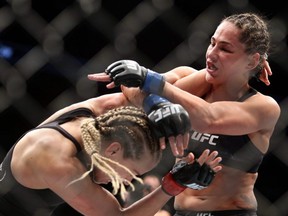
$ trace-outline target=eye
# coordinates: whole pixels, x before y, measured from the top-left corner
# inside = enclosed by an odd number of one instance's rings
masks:
[[[221,47],[220,49],[225,52],[231,53],[233,52],[229,49],[225,47]]]

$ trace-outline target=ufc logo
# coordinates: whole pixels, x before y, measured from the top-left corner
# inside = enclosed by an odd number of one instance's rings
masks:
[[[210,213],[197,213],[197,215],[195,216],[214,216]]]
[[[179,106],[166,106],[168,107],[164,107],[161,109],[156,110],[153,114],[156,118],[155,117],[155,122],[157,122],[162,119],[166,117],[176,113],[180,113],[180,111]]]
[[[130,63],[131,62],[126,62],[126,65],[128,69],[137,70],[137,66],[134,62]]]
[[[208,143],[208,144],[212,145],[216,145],[216,142],[214,142],[214,139],[218,139],[220,137],[216,135],[213,135],[206,133],[203,134],[201,133],[196,132],[195,130],[191,136],[191,139],[201,142],[203,142],[207,141]]]

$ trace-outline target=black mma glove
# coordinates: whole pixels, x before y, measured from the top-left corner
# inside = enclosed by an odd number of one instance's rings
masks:
[[[144,92],[148,93],[152,93],[159,94],[162,92],[165,82],[164,77],[158,73],[155,72],[145,68],[146,67],[140,66],[137,62],[130,60],[120,60],[109,65],[105,71],[105,73],[109,75],[111,79],[113,79],[114,82],[116,86],[123,85],[127,87],[140,87]]]
[[[189,116],[188,112],[179,104],[174,104],[170,102],[166,99],[154,94],[150,94],[144,99],[143,104],[144,111],[148,114],[148,117],[151,122],[154,129],[153,132],[157,138],[163,137],[168,138],[171,136],[176,136],[180,134],[184,134],[190,131],[191,127]]]
[[[171,196],[176,196],[187,188],[198,190],[201,190],[207,187],[212,181],[214,179],[215,173],[209,166],[204,163],[202,166],[195,159],[194,163],[190,164],[184,161],[181,160],[176,163],[171,171],[163,177],[162,182],[162,188],[164,192]]]

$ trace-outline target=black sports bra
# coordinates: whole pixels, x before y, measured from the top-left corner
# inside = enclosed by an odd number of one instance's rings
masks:
[[[257,172],[262,162],[264,155],[251,141],[248,135],[242,135],[236,136],[217,134],[200,133],[192,130],[189,145],[187,152],[192,152],[198,156],[207,148],[211,150],[217,150],[222,158],[221,163],[227,166],[241,170],[246,172],[253,173]],[[238,101],[243,101],[257,93],[257,91],[251,88],[248,92],[241,97]]]
[[[61,127],[59,126],[62,124],[70,121],[78,117],[95,117],[94,113],[90,110],[86,108],[77,108],[79,109],[72,110],[68,112],[63,114],[53,121],[36,127],[36,129],[45,128],[50,128],[54,129],[58,131],[64,136],[68,139],[72,141],[75,145],[79,153],[81,150],[81,146],[77,140],[74,137]]]

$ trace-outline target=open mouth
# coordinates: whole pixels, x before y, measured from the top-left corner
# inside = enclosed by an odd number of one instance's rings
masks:
[[[212,71],[216,71],[218,68],[212,63],[207,61],[207,65],[206,63],[207,66],[206,66],[208,70],[212,72]]]

